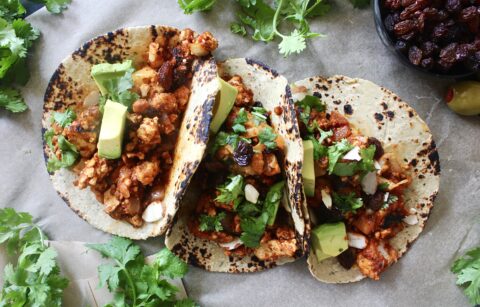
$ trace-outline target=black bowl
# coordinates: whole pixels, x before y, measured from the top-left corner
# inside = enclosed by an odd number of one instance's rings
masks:
[[[382,42],[391,52],[395,54],[400,61],[405,65],[421,73],[439,78],[446,79],[465,79],[473,76],[477,72],[459,73],[461,74],[449,73],[441,73],[430,71],[421,67],[414,65],[409,61],[408,57],[395,48],[395,42],[386,29],[383,21],[384,17],[382,8],[381,7],[381,2],[385,0],[373,0],[372,5],[373,7],[376,30]]]

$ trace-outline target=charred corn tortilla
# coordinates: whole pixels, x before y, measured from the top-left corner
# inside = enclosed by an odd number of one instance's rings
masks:
[[[207,57],[193,61],[193,74],[190,97],[181,125],[177,141],[169,180],[165,189],[165,197],[162,203],[164,209],[162,217],[158,222],[144,223],[142,227],[136,228],[126,222],[114,219],[104,212],[104,205],[97,200],[93,192],[88,189],[81,190],[74,185],[76,174],[68,169],[61,169],[50,174],[53,185],[59,194],[76,213],[96,228],[112,234],[135,239],[142,239],[163,234],[173,219],[185,190],[205,151],[212,111],[219,85],[217,78],[217,67],[213,58]],[[88,94],[99,89],[90,75],[92,65],[108,62],[113,63],[131,60],[136,68],[145,64],[145,59],[150,43],[155,41],[160,37],[169,37],[180,34],[180,30],[165,26],[145,26],[120,29],[90,40],[72,54],[63,60],[51,78],[44,97],[44,111],[42,121],[43,130],[42,135],[50,128],[50,119],[53,112],[64,112],[68,107],[84,101]],[[51,153],[44,136],[44,151],[46,160]]]
[[[329,78],[315,77],[296,82],[291,88],[303,86],[308,89],[308,94],[318,96],[327,105],[327,112],[336,111],[345,116],[353,127],[358,129],[362,135],[380,140],[386,153],[391,152],[403,163],[408,164],[407,174],[411,177],[412,182],[404,192],[405,207],[415,209],[419,224],[413,225],[408,225],[390,241],[391,246],[396,249],[400,258],[419,235],[423,229],[427,220],[439,187],[440,165],[436,147],[429,129],[425,123],[411,107],[392,92],[369,81],[349,78],[344,76],[335,76]],[[342,267],[336,258],[328,258],[318,263],[316,256],[311,252],[308,257],[309,268],[314,277],[320,281],[330,283],[345,283],[359,281],[365,277],[355,265],[349,271]]]
[[[295,113],[290,96],[290,92],[287,80],[263,64],[247,59],[231,59],[219,64],[219,75],[237,75],[241,77],[246,87],[252,90],[255,101],[261,102],[264,108],[271,113],[270,120],[275,133],[283,138],[285,145],[284,157],[285,175],[289,206],[297,240],[297,254],[293,257],[286,257],[280,258],[275,261],[261,261],[254,256],[234,257],[226,256],[223,248],[214,242],[196,237],[190,232],[187,224],[196,203],[201,192],[195,182],[191,184],[174,223],[166,236],[166,246],[182,259],[190,264],[201,267],[209,271],[236,273],[245,272],[254,272],[292,261],[302,255],[305,249],[306,241],[304,237],[307,231],[303,213],[305,198],[302,189],[302,179],[300,171],[303,157],[303,148]],[[280,107],[282,111],[280,115],[275,114],[274,108]]]

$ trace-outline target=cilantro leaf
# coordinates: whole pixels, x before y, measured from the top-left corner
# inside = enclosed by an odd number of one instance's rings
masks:
[[[226,213],[225,212],[221,212],[215,216],[212,216],[204,214],[200,215],[200,221],[199,230],[203,232],[208,231],[215,231],[219,232],[223,230],[223,227],[221,223],[224,218],[226,217]]]
[[[272,149],[276,149],[277,145],[276,141],[277,135],[274,133],[272,128],[267,126],[260,131],[258,137],[259,141],[264,144],[267,148]]]
[[[108,290],[114,293],[114,301],[106,306],[175,306],[178,302],[180,306],[196,306],[193,301],[176,301],[175,295],[179,290],[162,277],[175,278],[184,276],[188,270],[188,266],[167,249],[162,250],[156,254],[153,264],[145,264],[144,256],[139,247],[130,240],[118,237],[113,237],[110,241],[104,244],[87,244],[86,246],[101,253],[104,257],[114,259],[114,264],[106,263],[99,266],[98,270],[100,283],[100,287],[108,286]]]
[[[301,34],[296,28],[290,35],[282,37],[282,40],[278,46],[279,50],[279,52],[285,56],[286,57],[294,53],[300,53],[306,48],[305,35]]]
[[[266,196],[265,201],[263,207],[264,212],[268,212],[267,213],[269,217],[268,221],[268,225],[271,226],[274,224],[280,203],[283,194],[283,190],[285,182],[281,181],[271,186]]]
[[[322,131],[318,126],[318,124],[315,120],[310,126],[310,114],[312,110],[317,110],[315,111],[321,112],[325,111],[326,107],[325,103],[321,101],[318,97],[310,95],[306,95],[302,100],[295,103],[299,110],[299,118],[305,125],[309,133],[313,133],[316,128]],[[330,134],[326,137],[331,136]]]
[[[264,212],[258,217],[246,217],[242,218],[240,224],[243,231],[240,237],[240,239],[246,247],[254,248],[259,246],[262,237],[265,231],[266,226],[269,218],[268,212]]]
[[[20,1],[21,0],[9,0],[7,1],[2,1],[2,3],[0,6],[0,17],[8,21],[12,21],[15,18],[23,16],[26,12],[25,8]]]
[[[28,109],[28,108],[23,99],[19,91],[15,89],[11,88],[0,88],[0,107],[2,107],[14,113],[17,113],[22,112]]]
[[[18,254],[18,259],[15,266],[11,264],[6,265],[4,271],[5,281],[2,289],[0,293],[0,306],[61,306],[63,291],[68,285],[68,280],[60,275],[60,270],[56,262],[57,254],[53,248],[47,246],[45,240],[47,238],[39,228],[32,222],[32,218],[28,213],[18,212],[11,208],[0,209],[0,243],[6,243],[8,252]]]
[[[388,191],[389,187],[389,184],[387,182],[383,182],[383,183],[378,184],[378,187],[377,188],[381,191],[386,192],[384,191]]]
[[[469,300],[472,305],[476,305],[480,304],[480,247],[477,247],[468,251],[464,256],[457,259],[453,264],[451,268],[452,272],[457,275],[457,279],[456,284],[463,287],[465,295],[469,298]]]
[[[216,0],[178,0],[178,3],[182,10],[183,9],[185,14],[191,14],[196,11],[206,11],[211,9],[216,2]]]
[[[76,114],[73,110],[69,108],[64,112],[63,113],[59,112],[54,112],[52,117],[52,121],[56,123],[61,127],[64,128],[71,124],[76,118]]]
[[[235,23],[231,23],[230,28],[231,32],[235,34],[238,34],[242,36],[246,36],[247,32],[245,26],[237,22],[233,22]]]
[[[169,249],[164,249],[157,253],[155,262],[162,276],[166,276],[170,278],[179,278],[183,277],[187,274],[188,270],[188,265],[175,256]]]
[[[356,209],[362,208],[363,204],[363,199],[354,197],[356,196],[354,192],[344,195],[346,194],[339,194],[334,192],[333,195],[333,203],[335,207],[336,207],[343,212],[341,213],[353,212],[351,213],[356,213]]]
[[[34,0],[35,2],[44,4],[49,12],[54,14],[58,14],[64,11],[71,2],[71,0]]]
[[[246,131],[246,129],[244,125],[248,120],[247,112],[246,112],[244,108],[241,108],[237,114],[235,119],[234,120],[232,128],[234,132],[238,134],[241,133],[245,133]]]
[[[226,204],[230,204],[232,202],[238,202],[243,199],[244,189],[244,178],[240,175],[239,175],[229,177],[226,183],[216,188],[219,193],[215,199],[215,201]]]
[[[58,146],[61,151],[61,160],[56,155],[52,155],[47,162],[47,168],[48,172],[53,172],[62,168],[67,168],[73,165],[76,161],[79,155],[78,151],[75,145],[71,143],[62,135],[58,135],[57,138]],[[52,142],[53,136],[53,130],[49,130],[45,135],[45,140],[52,150],[53,148]]]
[[[352,149],[353,147],[346,139],[342,139],[341,142],[337,142],[332,145],[332,146],[328,147],[328,156],[329,160],[328,173],[331,174],[334,170],[335,166],[340,158],[346,153]]]
[[[314,159],[315,161],[321,158],[322,157],[327,156],[328,152],[328,147],[322,144],[324,140],[333,135],[333,131],[324,131],[319,128],[320,136],[318,140],[314,135],[309,135],[305,138],[308,140],[311,140],[313,145],[314,153]]]

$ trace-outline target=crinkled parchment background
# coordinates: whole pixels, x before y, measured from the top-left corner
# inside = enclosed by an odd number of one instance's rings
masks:
[[[371,10],[356,10],[345,0],[334,0],[332,12],[312,24],[312,29],[328,34],[326,38],[313,40],[303,54],[285,59],[278,55],[275,44],[254,43],[250,40],[229,33],[229,22],[234,18],[233,1],[218,1],[217,7],[211,13],[186,16],[181,13],[175,0],[108,0],[74,0],[65,13],[59,16],[50,15],[43,9],[29,17],[30,22],[42,31],[42,36],[35,46],[35,52],[30,62],[32,74],[30,82],[23,92],[30,107],[28,112],[16,116],[0,111],[0,207],[11,206],[19,210],[29,211],[52,239],[97,242],[105,242],[109,236],[91,227],[71,211],[58,196],[50,184],[42,154],[40,121],[44,91],[51,75],[61,60],[90,38],[120,27],[153,24],[166,24],[181,28],[190,27],[200,32],[208,29],[219,39],[221,48],[215,54],[220,60],[229,57],[252,57],[269,64],[292,81],[319,74],[324,75],[341,74],[368,79],[392,90],[413,106],[432,129],[439,148],[442,170],[441,189],[425,231],[404,258],[385,273],[380,282],[368,281],[346,285],[328,285],[317,282],[310,276],[304,259],[266,272],[249,275],[229,275],[209,273],[193,267],[184,281],[189,295],[205,306],[462,306],[469,304],[459,288],[455,287],[455,277],[448,271],[453,259],[467,248],[480,243],[478,222],[480,218],[480,119],[476,117],[460,117],[449,111],[441,99],[447,82],[419,75],[403,66],[394,56],[387,51],[376,34]],[[141,243],[149,254],[162,247],[163,237]]]

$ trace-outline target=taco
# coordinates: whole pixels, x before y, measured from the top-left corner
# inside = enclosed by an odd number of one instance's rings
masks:
[[[303,151],[294,109],[291,103],[289,87],[286,79],[263,64],[247,59],[231,59],[219,64],[219,74],[227,84],[236,90],[231,103],[221,100],[225,120],[218,130],[214,128],[206,155],[189,187],[175,221],[166,236],[166,246],[184,261],[211,271],[235,273],[258,271],[289,262],[303,255],[306,242],[304,238],[306,232],[303,211],[302,177],[300,172]]]
[[[51,78],[44,99],[44,112],[42,121],[45,158],[52,182],[59,194],[76,213],[96,228],[113,234],[136,239],[142,239],[163,234],[173,219],[185,190],[205,151],[213,107],[220,85],[217,76],[217,66],[210,53],[219,46],[214,37],[208,32],[198,35],[189,29],[181,30],[164,26],[146,26],[120,29],[90,40],[62,62]]]
[[[365,80],[336,76],[330,78],[316,77],[303,80],[292,85],[292,94],[297,112],[305,152],[303,169],[304,185],[312,231],[308,263],[311,272],[318,280],[329,283],[345,283],[357,281],[367,277],[378,281],[381,273],[400,258],[407,250],[423,229],[427,220],[439,187],[440,166],[437,150],[428,127],[413,109],[390,91]]]

